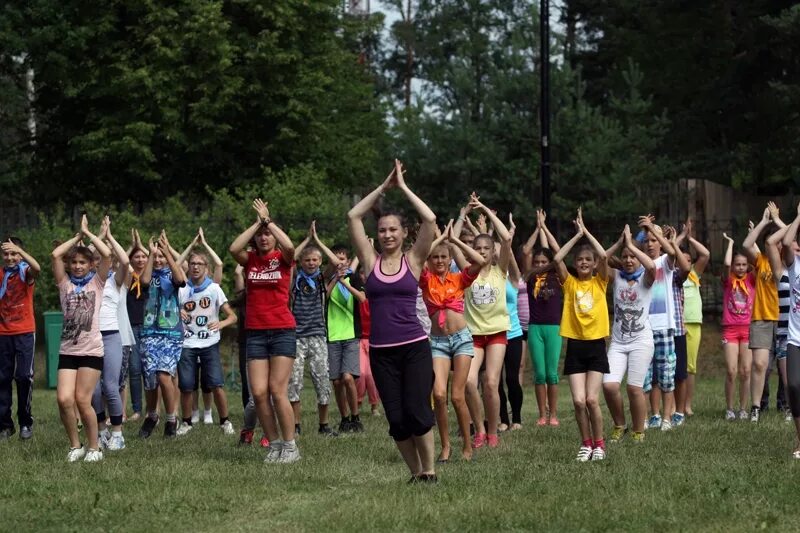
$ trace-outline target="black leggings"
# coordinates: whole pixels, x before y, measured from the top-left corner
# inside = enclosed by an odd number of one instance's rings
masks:
[[[515,338],[508,340],[503,367],[503,372],[505,375],[505,382],[508,389],[508,400],[511,404],[512,420],[513,423],[521,423],[521,411],[523,400],[523,392],[519,378],[519,373],[521,364],[523,335]],[[500,398],[500,419],[503,424],[509,425],[509,418],[507,408],[507,402],[502,377],[498,386]]]
[[[246,344],[245,339],[238,340],[238,353],[240,377],[242,386],[241,387],[241,396],[243,408],[246,408],[250,400],[250,391],[247,376]]]
[[[794,419],[800,417],[800,347],[790,344],[788,346],[787,367],[788,399]]]

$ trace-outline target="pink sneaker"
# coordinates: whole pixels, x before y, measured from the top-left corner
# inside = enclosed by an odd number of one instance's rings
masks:
[[[547,419],[544,417],[540,417],[537,421],[537,426],[543,426],[547,425]]]
[[[487,437],[487,442],[489,447],[492,448],[496,448],[499,444],[499,439],[498,435],[494,434],[489,434]]]
[[[554,426],[555,427],[560,426],[560,423],[557,417],[551,417],[549,421],[550,426]]]
[[[260,441],[260,446],[263,448],[268,448],[270,444],[270,442],[266,436],[263,436]]]
[[[483,447],[486,443],[487,439],[487,435],[484,433],[478,433],[474,436],[472,445],[473,449],[478,449]]]

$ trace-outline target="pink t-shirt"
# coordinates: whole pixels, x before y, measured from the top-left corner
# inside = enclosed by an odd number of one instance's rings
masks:
[[[723,281],[723,302],[722,325],[729,326],[750,325],[755,295],[755,274],[749,273],[740,280],[737,280],[733,274],[728,275]]]
[[[95,275],[78,293],[67,275],[58,286],[60,300],[64,316],[63,327],[61,337],[60,354],[79,356],[91,356],[102,357],[104,353],[102,338],[99,327],[99,316],[105,282],[99,275]]]

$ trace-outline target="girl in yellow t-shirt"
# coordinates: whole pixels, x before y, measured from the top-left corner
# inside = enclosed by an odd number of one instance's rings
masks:
[[[568,340],[563,374],[568,376],[576,419],[580,430],[582,443],[577,456],[579,462],[605,459],[605,445],[603,435],[603,420],[599,399],[603,375],[609,371],[605,340],[609,333],[609,318],[606,300],[606,291],[608,283],[608,269],[605,250],[586,228],[579,208],[575,222],[577,234],[561,248],[554,258],[563,286],[563,307],[560,334]],[[568,273],[563,259],[583,236],[590,244],[578,247],[574,257],[574,266],[577,276]]]

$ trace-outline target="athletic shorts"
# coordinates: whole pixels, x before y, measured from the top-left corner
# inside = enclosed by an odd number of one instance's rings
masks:
[[[751,322],[749,329],[749,349],[765,349],[772,350],[775,339],[777,322],[773,321],[766,321],[761,320]]]
[[[749,344],[750,325],[734,325],[728,326],[722,325],[722,341],[723,345],[728,343],[741,344]]]
[[[248,330],[246,341],[246,357],[248,360],[253,359],[268,359],[272,356],[283,356],[295,358],[296,352],[296,333],[295,329],[268,329],[266,330]]]
[[[451,359],[458,355],[474,356],[473,338],[469,329],[465,328],[446,336],[441,336],[431,335],[431,346],[433,358],[440,358]]]
[[[568,375],[588,372],[593,371],[605,374],[609,373],[609,364],[606,352],[606,348],[605,339],[585,340],[567,339],[567,345],[564,366],[564,375]]]
[[[774,347],[776,359],[783,360],[787,358],[788,352],[788,336],[784,334],[777,334],[775,340],[775,347]]]
[[[103,371],[104,358],[96,356],[82,356],[59,354],[58,370],[77,370],[80,368],[88,368],[100,371]]]
[[[475,349],[485,349],[487,346],[495,344],[500,345],[507,345],[507,332],[505,331],[487,335],[472,335],[473,345]]]
[[[327,346],[328,350],[328,357],[329,375],[331,380],[336,380],[341,378],[345,373],[357,378],[360,374],[360,339],[350,339],[341,341],[328,342]]]
[[[145,390],[155,390],[157,386],[156,374],[160,372],[167,373],[173,377],[176,375],[178,362],[180,358],[183,347],[183,337],[174,338],[163,336],[149,336],[141,338],[143,354],[143,372],[145,384]]]
[[[644,338],[632,342],[624,343],[611,342],[607,355],[609,367],[609,372],[603,375],[603,383],[621,383],[627,371],[627,384],[636,387],[643,387],[653,357],[654,347],[652,335],[648,334]]]

